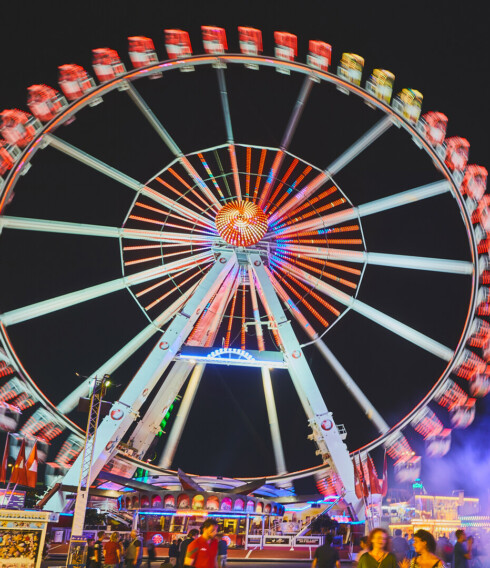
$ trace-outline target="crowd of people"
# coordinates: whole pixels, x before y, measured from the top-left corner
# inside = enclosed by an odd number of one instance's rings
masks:
[[[391,542],[387,531],[382,528],[374,528],[369,535],[360,539],[360,548],[353,563],[353,568],[474,568],[475,549],[473,545],[474,540],[471,536],[467,537],[464,530],[455,531],[456,541],[453,548],[446,536],[440,537],[437,542],[430,532],[422,529],[417,531],[411,539],[402,536],[401,530],[397,529]],[[311,568],[340,568],[340,564],[338,551],[332,546],[333,536],[327,533],[324,545],[316,549]]]
[[[444,535],[436,541],[434,537],[428,530],[418,530],[410,540],[397,529],[392,540],[385,529],[377,527],[360,540],[360,549],[353,563],[354,568],[474,568],[473,560],[476,555],[472,537],[467,537],[464,530],[455,531],[456,542],[453,547]],[[168,553],[168,559],[159,568],[227,568],[227,543],[222,533],[218,533],[218,523],[215,519],[209,518],[204,521],[199,530],[191,529],[184,540],[180,539],[172,541]],[[143,543],[136,531],[131,531],[129,539],[120,539],[118,532],[112,532],[108,541],[104,542],[105,531],[97,533],[97,539],[88,539],[87,568],[140,568],[143,561]],[[316,549],[312,563],[312,568],[341,568],[339,554],[336,548],[332,546],[333,540],[332,533],[325,536],[325,544]],[[149,568],[156,559],[155,547],[151,539],[146,545],[147,550],[146,561]]]
[[[180,539],[173,540],[168,551],[168,559],[160,565],[160,568],[182,568],[191,566],[195,568],[226,568],[227,562],[227,543],[223,533],[218,533],[218,522],[214,519],[209,518],[204,521],[199,530],[191,529],[184,540]],[[97,539],[88,539],[87,561],[86,568],[141,568],[143,561],[143,542],[136,531],[131,531],[129,539],[122,539],[117,532],[112,532],[108,541],[104,542],[105,532],[100,530],[97,535]],[[147,550],[146,561],[149,568],[156,559],[156,552],[154,544],[150,539],[146,545]]]

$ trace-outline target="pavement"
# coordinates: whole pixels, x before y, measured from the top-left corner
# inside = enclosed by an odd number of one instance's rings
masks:
[[[255,568],[273,568],[277,567],[284,568],[311,568],[311,561],[297,560],[280,560],[274,559],[268,560],[264,559],[259,561],[252,559],[247,560],[234,560],[228,561],[228,565],[237,568],[244,567],[249,568],[252,566]],[[56,560],[46,560],[41,563],[41,568],[65,568],[65,564],[58,559]],[[151,563],[151,568],[160,568],[161,560]],[[143,563],[141,568],[148,568],[146,561]]]

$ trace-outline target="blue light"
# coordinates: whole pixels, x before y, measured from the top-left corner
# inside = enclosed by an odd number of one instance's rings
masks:
[[[206,356],[207,359],[211,359],[222,358],[222,355],[238,355],[238,358],[242,358],[246,359],[250,361],[255,361],[255,358],[251,354],[244,350],[239,348],[220,348],[213,351]]]
[[[137,512],[141,515],[160,516],[174,516],[174,515],[178,516],[178,513],[176,512],[153,512],[139,511]]]
[[[301,508],[295,508],[297,509],[291,508],[289,508],[286,504],[285,508],[285,512],[286,511],[290,512],[288,511],[297,512],[302,511],[307,509],[311,507],[310,506],[309,504]]]
[[[245,518],[248,516],[245,514],[237,514],[217,513],[211,513],[207,515],[209,516],[207,517],[220,518]]]

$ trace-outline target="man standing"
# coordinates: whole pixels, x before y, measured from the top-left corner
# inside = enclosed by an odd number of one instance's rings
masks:
[[[315,552],[314,558],[312,564],[312,568],[341,568],[340,563],[338,551],[332,547],[333,537],[330,533],[325,536],[325,544],[317,548]]]
[[[215,519],[209,518],[204,521],[201,527],[201,535],[188,545],[184,566],[192,566],[195,568],[217,568],[217,562],[218,542],[216,538],[218,527],[218,523]]]
[[[169,560],[172,565],[172,566],[176,566],[179,555],[179,547],[176,539],[173,539],[171,544],[169,548]]]
[[[227,553],[228,545],[223,533],[218,533],[217,537],[218,539],[218,568],[226,568],[227,562]]]
[[[199,531],[196,529],[191,529],[188,533],[186,538],[181,544],[179,556],[177,564],[178,568],[183,568],[186,555],[189,544],[195,540],[199,535]]]
[[[410,545],[406,539],[402,537],[402,533],[401,529],[396,529],[394,534],[395,534],[391,544],[392,553],[394,554],[398,562],[400,562],[405,558],[409,558]]]
[[[126,568],[140,567],[142,562],[143,549],[141,540],[137,539],[137,533],[134,529],[130,534],[130,542],[125,552],[125,564]]]
[[[457,541],[455,544],[453,552],[453,559],[452,568],[468,568],[469,564],[468,560],[472,558],[472,550],[473,540],[471,537],[467,539],[466,535],[464,531],[460,529],[455,531],[455,534]],[[466,547],[465,542],[468,542]]]
[[[147,543],[147,556],[148,554],[147,561],[147,567],[150,568],[153,561],[155,561],[156,557],[155,545],[151,537]]]
[[[102,554],[103,548],[102,542],[105,535],[105,531],[99,531],[97,534],[97,539],[93,546],[93,556],[90,565],[91,568],[101,568],[103,564],[103,552]]]

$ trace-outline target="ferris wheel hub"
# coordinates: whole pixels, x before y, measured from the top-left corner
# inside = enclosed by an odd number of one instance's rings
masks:
[[[217,230],[221,237],[229,244],[236,246],[250,246],[259,242],[265,235],[268,229],[268,225],[267,216],[259,206],[250,201],[237,201],[229,202],[220,209],[216,216],[215,222]]]

